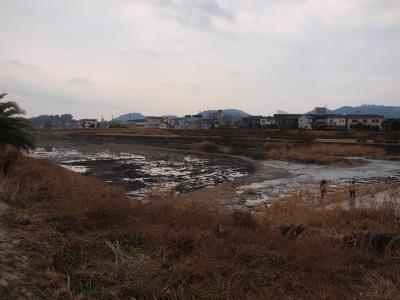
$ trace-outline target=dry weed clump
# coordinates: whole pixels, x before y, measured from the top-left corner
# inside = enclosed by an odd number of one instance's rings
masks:
[[[218,152],[219,148],[218,147],[214,142],[208,141],[201,141],[203,142],[194,143],[191,145],[191,149],[192,151],[207,152]]]
[[[29,280],[23,286],[38,298],[53,299],[165,299],[169,298],[258,299],[345,299],[364,298],[360,295],[383,295],[392,299],[399,291],[400,279],[397,275],[400,258],[398,249],[384,247],[385,255],[363,243],[351,248],[344,238],[368,240],[360,233],[368,231],[376,235],[386,232],[396,233],[400,231],[400,211],[378,206],[365,209],[344,210],[340,208],[322,209],[319,205],[293,200],[274,204],[258,216],[250,212],[221,210],[218,201],[233,192],[227,187],[182,195],[174,195],[144,203],[126,198],[123,191],[96,180],[63,169],[48,161],[22,157],[14,161],[10,173],[0,175],[1,193],[0,198],[9,202],[12,208],[8,216],[1,219],[1,226],[6,226],[13,238],[23,241],[18,247],[30,260]],[[31,223],[16,222],[22,216],[30,218]],[[378,285],[383,283],[391,289],[383,291]]]
[[[323,144],[313,144],[309,146],[296,146],[298,147],[291,146],[276,148],[267,151],[266,158],[270,159],[289,160],[313,163],[345,163],[350,164],[356,161],[344,158],[347,156],[351,156],[384,157],[386,154],[385,150],[381,148],[371,146],[351,145]]]
[[[249,186],[247,186],[242,189],[242,193],[246,195],[256,195],[257,193],[257,191],[253,188]]]

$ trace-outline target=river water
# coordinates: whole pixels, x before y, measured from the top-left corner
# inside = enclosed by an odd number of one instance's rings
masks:
[[[271,160],[261,162],[261,173],[276,170],[287,171],[277,178],[268,178],[264,180],[262,174],[257,175],[252,183],[237,187],[237,196],[233,203],[239,205],[254,206],[290,195],[298,193],[307,189],[313,192],[315,198],[319,198],[319,185],[322,180],[326,180],[329,186],[329,190],[333,191],[338,188],[347,186],[351,181],[355,181],[357,186],[366,186],[376,184],[382,184],[386,185],[400,182],[400,161],[388,160],[381,160],[361,158],[354,158],[362,161],[362,164],[350,167],[329,165],[310,164]],[[251,194],[245,192],[251,190]]]
[[[359,165],[350,167],[299,163],[271,160],[257,162],[259,166],[255,173],[248,176],[252,170],[251,164],[238,158],[226,156],[212,155],[191,155],[187,153],[164,150],[152,150],[148,148],[137,150],[129,148],[123,148],[126,152],[116,151],[122,147],[118,145],[105,151],[103,147],[86,147],[74,145],[63,147],[38,147],[31,155],[56,161],[62,166],[70,170],[99,178],[109,183],[123,187],[129,195],[139,198],[152,191],[161,192],[172,190],[179,192],[186,192],[202,188],[212,187],[222,183],[235,182],[236,197],[228,201],[231,206],[256,206],[307,189],[315,192],[315,198],[319,197],[319,183],[323,180],[327,180],[330,190],[347,185],[351,181],[356,181],[357,185],[387,184],[400,181],[400,161],[365,159],[367,158],[355,158],[364,162]]]

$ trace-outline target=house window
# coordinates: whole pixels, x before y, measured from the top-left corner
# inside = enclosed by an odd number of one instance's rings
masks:
[[[333,122],[333,120],[331,119],[329,119],[329,123],[332,124]]]
[[[363,119],[363,123],[367,123],[367,119]]]
[[[358,119],[352,119],[352,123],[358,123]]]
[[[379,120],[378,119],[374,119],[373,118],[372,123],[379,123]]]

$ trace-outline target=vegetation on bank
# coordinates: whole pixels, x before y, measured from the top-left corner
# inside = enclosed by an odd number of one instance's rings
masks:
[[[20,116],[25,115],[25,111],[21,109],[17,103],[13,102],[0,102],[0,148],[4,148],[7,146],[12,146],[18,148],[28,149],[33,147],[34,143],[33,138],[31,134],[32,128],[30,122],[26,119]],[[4,98],[8,94],[0,94],[0,100]]]
[[[120,134],[138,136],[160,136],[165,135],[187,137],[221,137],[226,139],[235,138],[270,139],[291,139],[303,141],[312,141],[319,138],[326,139],[350,139],[362,142],[368,140],[378,143],[383,143],[393,141],[398,142],[398,132],[392,132],[355,131],[315,131],[293,130],[265,129],[214,129],[210,130],[196,129],[149,129],[131,128],[127,129],[115,128],[109,128],[105,129],[98,128],[94,129],[59,129],[55,131],[65,132],[72,134],[112,135],[113,134],[118,135]]]
[[[348,299],[395,298],[400,296],[399,257],[400,245],[391,238],[400,232],[400,212],[398,206],[381,204],[368,208],[346,210],[341,208],[321,209],[320,205],[294,199],[276,204],[256,215],[239,211],[221,211],[219,201],[233,192],[225,187],[178,196],[151,199],[144,203],[128,199],[123,190],[106,184],[98,180],[70,172],[49,161],[29,158],[14,152],[2,152],[1,162],[8,161],[6,169],[0,165],[0,197],[12,207],[1,219],[1,225],[16,242],[12,245],[29,257],[29,266],[23,279],[10,280],[8,290],[1,290],[4,299],[19,299],[22,285],[37,298],[58,299],[158,299],[164,298],[261,299]]]
[[[307,146],[297,146],[291,145],[278,147],[267,150],[264,158],[270,159],[285,160],[312,163],[318,163],[327,164],[336,163],[353,164],[358,162],[353,159],[349,159],[345,157],[368,157],[383,158],[386,154],[385,150],[381,148],[371,146],[351,145],[323,144],[312,144]]]

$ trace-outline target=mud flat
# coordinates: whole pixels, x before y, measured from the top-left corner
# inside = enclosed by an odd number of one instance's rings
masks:
[[[365,186],[377,184],[381,184],[386,185],[400,182],[400,160],[383,160],[360,158],[355,158],[359,160],[362,159],[363,163],[359,165],[346,167],[342,166],[311,164],[290,162],[275,160],[259,161],[260,168],[252,175],[240,181],[236,188],[237,196],[227,204],[234,206],[247,206],[251,207],[264,204],[268,204],[271,201],[278,199],[307,190],[311,191],[315,200],[319,199],[319,183],[323,180],[327,180],[330,190],[333,191],[337,188],[346,187],[348,183],[354,180],[358,186]]]
[[[111,184],[122,186],[130,196],[140,197],[152,191],[162,192],[172,190],[179,192],[186,192],[202,188],[211,187],[228,182],[233,182],[239,178],[244,178],[254,171],[254,166],[251,160],[225,155],[202,154],[163,148],[164,149],[140,145],[128,144],[116,144],[72,143],[68,141],[41,141],[38,148],[30,154],[33,156],[57,161],[60,165],[73,171],[85,174],[99,178]]]

